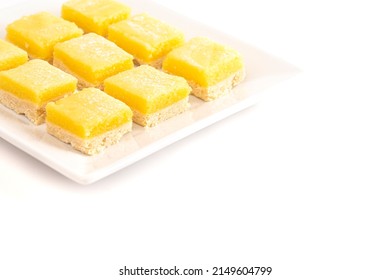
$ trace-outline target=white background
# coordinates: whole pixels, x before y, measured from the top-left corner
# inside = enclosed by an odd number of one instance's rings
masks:
[[[259,104],[183,140],[108,178],[89,186],[77,185],[0,139],[0,279],[138,279],[118,275],[118,270],[125,265],[129,267],[188,267],[210,269],[214,266],[273,266],[272,276],[256,279],[389,279],[390,247],[389,213],[390,121],[389,76],[390,72],[389,11],[385,1],[310,1],[306,0],[240,1],[189,1],[159,0],[158,2],[252,44],[293,64],[302,70],[299,75],[264,92]],[[211,279],[241,279],[234,277],[215,277]],[[12,1],[1,1],[3,6]]]

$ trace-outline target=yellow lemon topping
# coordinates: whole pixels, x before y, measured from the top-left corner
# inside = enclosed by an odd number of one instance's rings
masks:
[[[7,26],[6,31],[7,29],[6,39],[23,49],[27,51],[32,58],[38,58],[50,61],[52,57],[53,48],[55,44],[83,35],[83,31],[74,24],[59,17],[53,15],[47,12],[43,12],[32,15],[23,17],[20,19],[15,21]]]
[[[174,48],[184,43],[184,36],[182,32],[166,23],[152,17],[147,14],[141,14],[133,17],[129,20],[124,21],[114,24],[109,27],[108,39],[114,42],[119,46],[131,54],[142,63],[148,64],[156,60],[161,58]]]
[[[54,51],[54,61],[58,60],[73,73],[79,76],[92,84],[98,85],[104,81],[104,79],[123,71],[128,70],[133,68],[133,57],[113,43],[102,37],[92,32],[81,37],[70,40],[56,45]]]
[[[224,80],[243,68],[243,62],[240,56],[235,50],[215,42],[203,37],[197,37],[192,39],[182,46],[175,49],[169,53],[163,63],[163,70],[176,75],[181,76],[190,81],[194,82],[203,87],[207,87],[212,86]]]
[[[131,11],[130,7],[116,1],[110,0],[71,0],[63,4],[62,9],[62,17],[67,20],[74,22],[87,33],[92,32],[103,36],[107,36],[107,30],[109,25],[129,18]]]
[[[58,101],[49,103],[46,108],[47,112],[47,121],[62,128],[71,133],[83,139],[89,139],[119,127],[132,121],[132,111],[127,105],[120,101],[95,88],[86,88],[75,94],[62,99]]]
[[[27,62],[28,58],[27,52],[12,44],[3,40],[0,40],[0,71],[11,69],[21,65]]]
[[[0,72],[0,89],[14,95],[19,98],[33,103],[39,106],[41,106],[52,100],[60,98],[66,94],[73,93],[76,89],[77,79],[70,75],[51,65],[47,62],[39,59],[34,59],[16,68]]]
[[[191,89],[185,79],[162,72],[148,65],[145,65],[120,73],[106,80],[104,84],[105,92],[129,105],[133,109],[143,114],[151,114],[163,109],[187,97],[190,93]]]

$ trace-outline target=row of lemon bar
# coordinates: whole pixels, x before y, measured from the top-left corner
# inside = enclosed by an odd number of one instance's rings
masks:
[[[114,0],[70,0],[62,5],[62,18],[46,12],[25,16],[9,24],[6,29],[6,40],[0,40],[0,102],[17,113],[25,115],[35,125],[46,123],[48,133],[88,155],[96,154],[120,140],[122,136],[131,131],[133,122],[143,126],[154,126],[161,122],[184,112],[190,107],[189,97],[190,93],[208,102],[229,93],[233,87],[243,80],[245,73],[241,56],[234,50],[204,37],[197,37],[185,42],[184,34],[174,27],[145,13],[133,16],[129,7]]]

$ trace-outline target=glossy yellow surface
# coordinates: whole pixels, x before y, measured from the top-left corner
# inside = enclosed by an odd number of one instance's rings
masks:
[[[234,50],[228,47],[212,41],[209,39],[202,37],[197,37],[192,39],[182,46],[169,53],[163,63],[163,70],[176,75],[181,76],[190,81],[194,82],[202,87],[207,87],[212,86],[222,81],[232,75],[236,72],[243,68],[243,62],[239,54]]]
[[[161,58],[174,48],[184,43],[184,36],[182,32],[171,26],[166,23],[152,17],[147,14],[141,14],[133,17],[129,20],[120,22],[112,25],[109,28],[108,39],[114,42],[123,49],[132,54],[136,58],[147,64]]]
[[[23,49],[27,51],[32,58],[38,58],[50,61],[52,57],[53,48],[55,44],[83,35],[83,31],[74,24],[59,17],[53,15],[47,12],[43,12],[32,15],[23,17],[8,25],[6,29],[7,30],[6,39]]]
[[[104,84],[105,92],[124,102],[133,109],[143,114],[152,114],[173,104],[187,97],[190,93],[191,89],[185,79],[165,73],[147,65],[143,65],[132,70],[126,71],[116,75],[106,80]]]
[[[54,51],[54,57],[59,60],[71,71],[92,84],[97,85],[101,83],[107,78],[120,72],[134,68],[133,67],[133,57],[113,43],[103,37],[94,33],[90,33],[79,37],[56,45]]]
[[[0,89],[12,94],[21,99],[29,101],[39,106],[41,106],[52,100],[60,98],[66,94],[73,93],[76,89],[77,83],[77,79],[42,60],[36,59],[28,62],[16,68],[0,72]]]
[[[89,139],[119,127],[132,121],[132,111],[127,105],[120,101],[95,88],[86,88],[75,94],[62,99],[56,102],[49,103],[46,108],[47,114],[47,122],[54,124],[75,135],[83,139]]]
[[[62,17],[67,20],[74,22],[87,33],[93,32],[103,36],[107,36],[107,30],[109,25],[130,18],[131,8],[119,2],[111,0],[70,0],[63,4],[62,9]]]
[[[0,39],[0,71],[11,69],[21,65],[27,62],[28,58],[27,52],[14,45],[10,43]]]

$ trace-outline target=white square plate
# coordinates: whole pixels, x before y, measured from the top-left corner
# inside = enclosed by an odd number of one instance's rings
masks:
[[[136,162],[169,145],[193,133],[256,103],[261,92],[268,87],[282,81],[297,72],[297,69],[289,64],[262,51],[202,24],[188,19],[149,0],[121,0],[132,8],[133,13],[146,12],[183,30],[188,38],[198,35],[206,36],[235,48],[244,56],[247,74],[246,80],[233,90],[233,94],[212,102],[205,103],[194,97],[190,99],[192,106],[188,112],[167,121],[154,128],[148,129],[135,125],[132,133],[125,136],[120,143],[110,147],[102,154],[92,157],[83,155],[70,147],[47,134],[45,124],[37,127],[28,122],[25,117],[17,115],[12,111],[0,105],[0,137],[11,143],[65,176],[81,184],[87,184],[92,183]],[[0,25],[2,29],[0,34],[4,38],[6,25],[23,16],[46,10],[59,16],[63,1],[41,0],[27,2],[11,6],[0,10]]]

